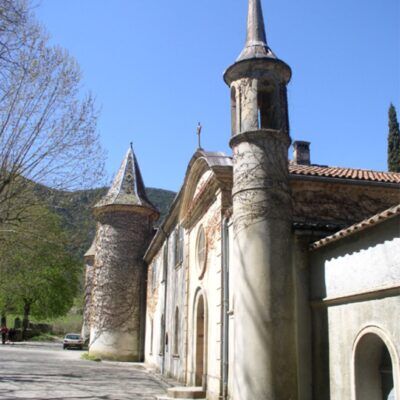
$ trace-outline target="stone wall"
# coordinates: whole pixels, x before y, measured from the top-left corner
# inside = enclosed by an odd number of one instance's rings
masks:
[[[400,195],[398,186],[387,187],[373,184],[357,184],[356,182],[344,183],[339,182],[333,183],[331,181],[303,180],[291,177],[290,182],[293,198],[294,221],[316,221],[328,223],[336,223],[347,226],[376,214],[400,202]]]
[[[130,360],[141,360],[141,340],[140,335],[141,313],[141,298],[144,294],[144,284],[146,269],[142,258],[151,238],[150,222],[147,216],[134,213],[113,211],[109,213],[103,213],[98,216],[98,221],[96,241],[96,253],[94,270],[93,305],[93,310],[90,343],[90,353],[107,359]]]

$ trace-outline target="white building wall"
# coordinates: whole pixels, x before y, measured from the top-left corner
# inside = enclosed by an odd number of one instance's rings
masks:
[[[188,331],[188,363],[187,380],[189,385],[194,385],[196,368],[195,344],[196,338],[196,315],[195,304],[197,298],[201,293],[204,297],[206,306],[206,367],[208,400],[218,399],[220,391],[221,379],[221,330],[222,302],[221,243],[221,193],[218,193],[213,203],[207,211],[191,229],[189,235],[189,272]],[[207,254],[205,271],[202,278],[196,262],[196,244],[198,232],[201,225],[205,229],[207,241]]]
[[[208,399],[218,399],[220,391],[221,379],[221,352],[222,284],[221,261],[221,198],[222,194],[218,191],[212,204],[190,229],[185,229],[184,240],[184,262],[180,265],[176,265],[174,257],[174,232],[168,237],[168,272],[167,281],[162,283],[163,246],[150,264],[148,271],[148,285],[145,358],[147,364],[188,385],[195,385],[196,363],[196,315],[195,304],[200,293],[204,296],[206,307],[206,349],[205,368]],[[205,271],[202,276],[196,262],[196,244],[199,227],[204,226],[207,240],[207,251]],[[172,350],[174,339],[175,311],[177,305],[179,307],[180,323],[179,358]],[[160,345],[162,332],[161,325],[161,317],[165,311],[166,322],[166,334],[168,334],[168,348],[165,348],[165,359],[160,354]],[[156,284],[153,289],[153,273],[156,269]],[[167,287],[166,306],[164,301],[166,282]],[[151,335],[153,335],[153,349],[150,348],[151,342]],[[153,334],[151,330],[151,321],[153,321]]]
[[[400,399],[400,326],[399,322],[400,308],[400,218],[393,218],[361,232],[321,248],[312,255],[312,277],[313,297],[322,301],[314,301],[314,306],[320,309],[327,308],[328,326],[328,342],[329,370],[330,400],[359,400],[355,394],[355,351],[359,340],[369,332],[379,336],[389,350],[392,362],[394,383],[397,399]]]

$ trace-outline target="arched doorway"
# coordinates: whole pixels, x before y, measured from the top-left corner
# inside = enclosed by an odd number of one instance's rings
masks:
[[[196,354],[195,377],[195,385],[205,387],[205,377],[204,379],[205,371],[205,308],[204,299],[203,295],[199,295],[196,310]]]
[[[383,340],[377,334],[370,332],[362,336],[358,342],[355,351],[354,367],[355,377],[355,388],[356,400],[395,400],[395,392],[393,376],[393,362],[388,349]]]

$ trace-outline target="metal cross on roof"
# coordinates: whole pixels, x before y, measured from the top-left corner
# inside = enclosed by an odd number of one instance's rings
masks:
[[[198,149],[202,149],[201,144],[201,138],[202,126],[200,122],[199,121],[197,127],[198,143]]]

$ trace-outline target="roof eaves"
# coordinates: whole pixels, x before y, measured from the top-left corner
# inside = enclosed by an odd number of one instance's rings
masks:
[[[314,251],[329,244],[337,241],[343,238],[348,237],[354,234],[362,231],[377,225],[394,217],[400,215],[400,203],[382,212],[362,221],[347,228],[343,229],[332,235],[322,239],[310,245],[310,250]]]

